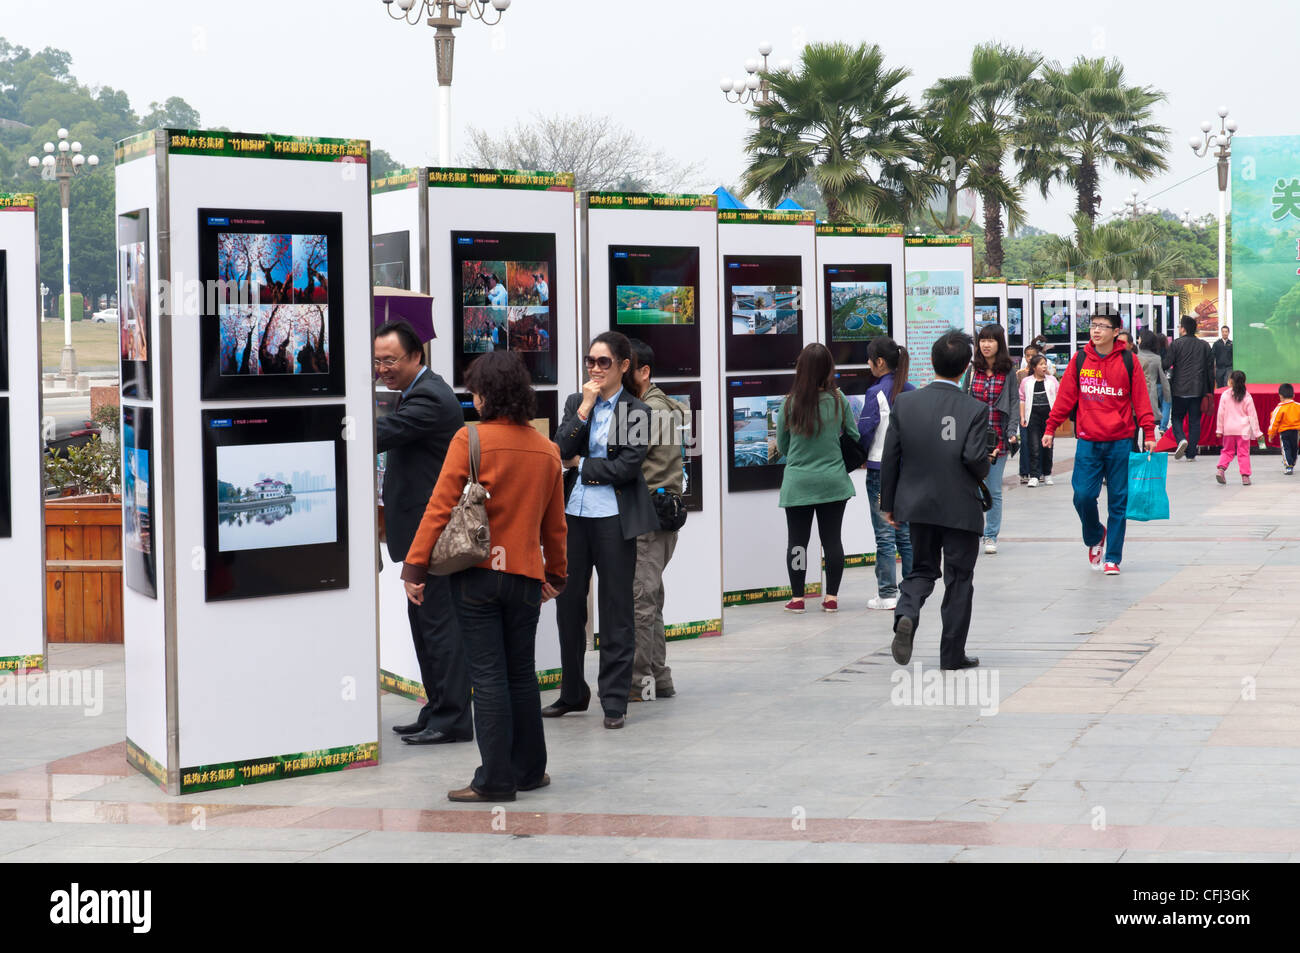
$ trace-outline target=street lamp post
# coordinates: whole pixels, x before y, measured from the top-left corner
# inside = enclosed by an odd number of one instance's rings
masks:
[[[1114,218],[1125,218],[1132,221],[1137,221],[1142,215],[1153,214],[1158,210],[1153,206],[1138,200],[1138,189],[1132,189],[1128,199],[1120,206],[1112,207],[1111,212]]]
[[[422,18],[427,25],[435,29],[434,43],[439,97],[438,118],[439,165],[446,167],[451,164],[450,149],[450,122],[451,90],[455,36],[453,31],[460,27],[466,14],[491,26],[499,23],[512,0],[418,0],[382,0],[390,17],[416,26]],[[394,3],[401,13],[393,11]]]
[[[80,141],[69,141],[69,132],[65,127],[57,130],[58,143],[46,142],[43,147],[44,157],[31,156],[28,160],[29,167],[40,168],[42,179],[58,181],[62,214],[62,265],[65,337],[60,372],[70,387],[74,384],[77,374],[77,363],[71,335],[70,252],[69,224],[70,184],[73,177],[87,167],[94,168],[100,163],[97,155],[83,156]]]
[[[744,104],[766,104],[770,99],[770,85],[768,79],[768,58],[774,48],[770,42],[764,41],[759,44],[758,51],[763,60],[751,59],[746,60],[745,67],[748,78],[734,80],[730,77],[723,77],[719,82],[720,88],[728,102]],[[776,66],[782,71],[791,68],[792,64],[789,59],[782,59]],[[762,118],[762,124],[767,125],[767,120]]]
[[[1217,111],[1220,118],[1220,131],[1212,133],[1212,124],[1208,120],[1200,124],[1202,135],[1189,138],[1189,144],[1198,157],[1204,157],[1212,147],[1217,163],[1219,197],[1218,228],[1218,293],[1220,302],[1219,313],[1220,328],[1228,323],[1230,317],[1228,313],[1229,301],[1226,280],[1226,194],[1229,179],[1230,143],[1237,129],[1236,121],[1228,119],[1228,107],[1222,105]]]

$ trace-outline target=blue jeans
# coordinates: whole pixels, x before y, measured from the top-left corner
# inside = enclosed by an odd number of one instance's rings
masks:
[[[988,538],[996,540],[999,534],[1001,525],[1003,496],[1002,491],[1002,480],[1008,456],[1004,453],[999,455],[997,459],[991,466],[985,482],[992,496],[993,504],[991,508],[985,515],[985,522],[984,535]]]
[[[541,582],[524,576],[479,568],[472,568],[450,575],[450,587],[467,656],[473,691],[473,713],[476,739],[482,760],[470,785],[476,791],[488,796],[514,793],[519,787],[537,786],[545,772],[547,757],[535,663],[535,639],[541,604]]]
[[[876,541],[875,568],[879,598],[896,598],[899,594],[895,562],[896,556],[902,561],[902,576],[905,578],[912,573],[913,553],[908,523],[902,523],[896,528],[885,521],[879,506],[881,487],[880,470],[868,468],[867,472],[866,485],[872,523]]]
[[[1078,439],[1076,443],[1072,483],[1074,505],[1081,519],[1083,542],[1089,546],[1096,545],[1102,538],[1103,530],[1099,519],[1098,502],[1103,478],[1107,487],[1109,517],[1105,532],[1106,536],[1105,562],[1121,563],[1126,526],[1129,454],[1134,446],[1131,439],[1101,442]]]
[[[1161,402],[1160,406],[1161,422],[1161,430],[1169,430],[1172,406],[1171,402]]]

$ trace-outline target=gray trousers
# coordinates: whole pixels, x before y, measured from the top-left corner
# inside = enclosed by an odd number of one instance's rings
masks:
[[[657,694],[673,691],[671,670],[666,664],[666,643],[663,614],[665,596],[663,574],[675,550],[678,535],[676,531],[659,530],[637,537],[637,562],[633,585],[635,620],[635,657],[631,692],[644,695],[645,689],[652,683]]]

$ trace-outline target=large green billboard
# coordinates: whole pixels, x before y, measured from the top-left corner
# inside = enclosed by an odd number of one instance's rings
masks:
[[[1234,352],[1234,366],[1245,372],[1249,383],[1300,383],[1300,136],[1282,137],[1234,137],[1232,144],[1231,276]]]

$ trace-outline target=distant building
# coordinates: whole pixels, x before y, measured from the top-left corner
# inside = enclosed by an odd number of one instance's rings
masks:
[[[280,480],[268,479],[263,479],[254,484],[249,498],[261,500],[281,498],[286,495],[286,484]]]

